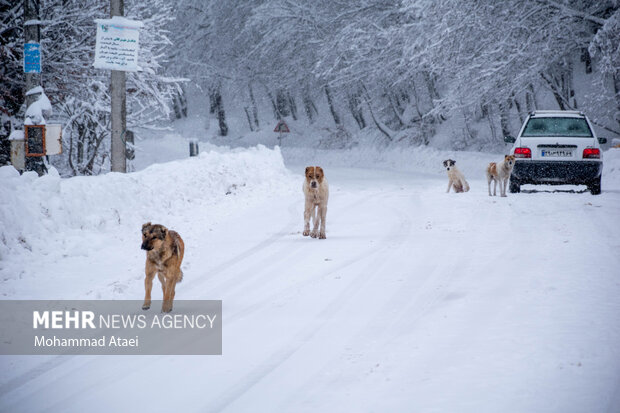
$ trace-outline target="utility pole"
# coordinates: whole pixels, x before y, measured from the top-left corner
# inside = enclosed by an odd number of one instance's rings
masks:
[[[24,0],[24,44],[33,43],[40,44],[39,0]],[[36,87],[41,85],[41,77],[40,73],[28,72],[25,75],[26,86],[25,89],[25,102],[27,108],[38,99],[39,94],[35,93],[31,94],[26,93]],[[42,157],[26,157],[25,164],[25,170],[35,171],[41,176],[47,169],[43,161]]]
[[[124,71],[112,70],[110,84],[111,108],[111,171],[116,172],[126,172],[126,147],[125,143],[126,123],[126,76]],[[110,0],[110,16],[124,16],[124,0]]]

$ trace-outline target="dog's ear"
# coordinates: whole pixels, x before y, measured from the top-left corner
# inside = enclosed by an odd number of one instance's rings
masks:
[[[506,154],[504,159],[508,159],[510,155],[507,154],[507,156]]]
[[[307,175],[310,171],[310,170],[313,168],[309,166],[307,167],[306,167],[305,171],[305,175]]]
[[[456,161],[451,159],[450,158],[451,165],[455,165]]]
[[[444,160],[443,162],[443,166],[446,167],[447,167],[448,160]]]
[[[159,231],[159,238],[163,240],[166,238],[168,231],[166,227],[162,226],[161,227]]]
[[[144,233],[146,229],[150,227],[152,225],[151,222],[146,222],[148,223],[143,224],[142,228],[142,232]]]

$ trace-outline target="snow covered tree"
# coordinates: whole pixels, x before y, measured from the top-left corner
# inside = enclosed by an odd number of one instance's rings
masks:
[[[53,161],[65,174],[95,174],[108,169],[109,132],[109,98],[108,94],[109,72],[93,68],[96,25],[93,19],[109,17],[108,3],[92,0],[46,0],[41,2],[40,17],[43,23],[41,30],[43,87],[53,106],[53,119],[62,122],[64,126],[63,140],[64,150],[62,155]],[[179,90],[177,80],[161,75],[165,57],[172,44],[167,35],[167,25],[172,19],[172,3],[167,0],[156,0],[147,4],[137,1],[126,1],[126,16],[145,22],[145,27],[141,32],[139,62],[144,71],[129,74],[127,80],[127,109],[128,127],[155,125],[168,117],[175,92]],[[2,2],[0,6],[8,12],[2,14],[4,20],[0,40],[3,56],[8,57],[0,70],[2,94],[1,110],[16,115],[22,105],[23,72],[21,68],[23,11],[20,3]]]

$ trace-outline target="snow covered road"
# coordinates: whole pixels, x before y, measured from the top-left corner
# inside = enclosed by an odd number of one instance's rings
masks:
[[[284,188],[265,198],[256,197],[215,224],[198,215],[184,229],[187,251],[184,282],[177,287],[177,299],[223,299],[224,316],[223,356],[122,356],[0,357],[0,412],[162,411],[207,412],[333,411],[508,412],[620,412],[620,188],[608,187],[597,198],[586,193],[539,191],[489,198],[483,180],[471,179],[472,192],[446,195],[444,176],[368,169],[326,168],[331,190],[327,221],[327,241],[302,237],[301,165],[290,167],[299,178],[286,180]],[[89,272],[89,279],[104,278],[106,287],[97,298],[141,299],[143,255],[137,250],[126,250],[107,267],[92,268],[87,262],[71,261],[75,272]],[[21,298],[19,280],[11,280],[1,288],[9,298]],[[61,260],[47,270],[52,275],[67,270]],[[73,291],[71,298],[93,298],[87,290]]]

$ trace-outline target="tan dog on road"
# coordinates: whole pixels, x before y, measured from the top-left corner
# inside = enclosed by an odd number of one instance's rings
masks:
[[[146,250],[145,281],[145,298],[142,309],[146,310],[150,308],[151,302],[151,293],[154,276],[156,272],[162,285],[163,297],[162,312],[169,312],[172,310],[176,283],[181,282],[183,275],[180,267],[184,256],[184,242],[178,233],[168,229],[162,225],[148,223],[142,226],[142,244],[141,249]]]
[[[494,185],[493,196],[497,195],[496,194],[497,183],[500,182],[500,193],[502,197],[506,197],[506,190],[511,173],[515,163],[515,159],[514,155],[506,155],[503,161],[499,163],[491,162],[487,168],[486,172],[488,184],[488,193],[491,197],[491,188],[490,190],[491,181],[494,181]]]
[[[455,192],[459,193],[462,192],[466,192],[470,189],[469,185],[465,179],[464,175],[456,168],[454,160],[449,159],[443,161],[443,164],[446,169],[448,174],[449,180],[448,188],[446,192],[449,193],[451,187],[453,187]]]
[[[328,183],[322,168],[318,166],[308,166],[305,171],[305,179],[303,185],[303,190],[305,197],[304,222],[304,228],[303,235],[306,236],[310,235],[312,238],[326,239],[326,216],[329,193]],[[310,220],[311,216],[313,221],[313,229],[310,233]]]

